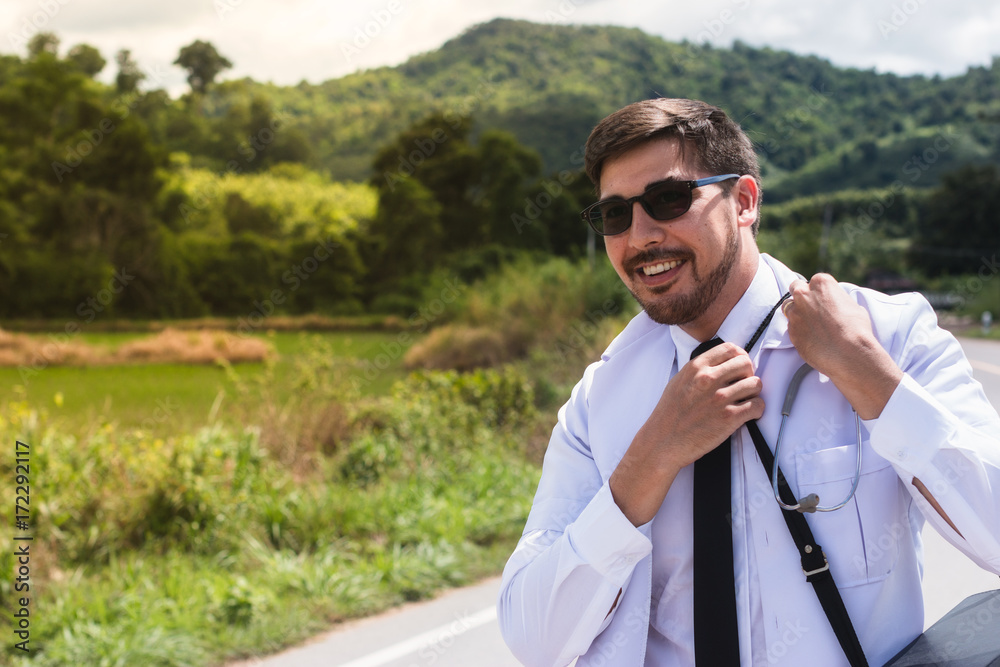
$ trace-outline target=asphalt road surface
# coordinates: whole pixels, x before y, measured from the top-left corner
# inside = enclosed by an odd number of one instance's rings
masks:
[[[496,621],[495,602],[500,578],[493,578],[467,588],[448,592],[433,600],[408,605],[377,617],[346,623],[302,646],[268,658],[245,661],[229,667],[311,667],[321,665],[340,667],[516,667],[518,663],[504,646]],[[930,529],[924,530],[925,546],[925,574],[924,591],[927,625],[933,623],[968,595],[985,590],[1000,588],[1000,578],[980,569]],[[1000,411],[1000,342],[962,339],[962,344],[973,366],[975,376],[983,385],[989,399]]]

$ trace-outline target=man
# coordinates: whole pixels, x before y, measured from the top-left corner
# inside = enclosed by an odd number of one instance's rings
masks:
[[[583,213],[602,235],[614,269],[644,309],[588,369],[561,411],[546,454],[542,478],[522,537],[505,570],[498,606],[501,631],[524,665],[599,665],[672,665],[711,664],[840,666],[850,664],[799,558],[813,548],[796,546],[772,491],[770,477],[744,424],[755,419],[771,452],[782,427],[782,442],[777,462],[797,499],[816,493],[821,508],[849,501],[839,510],[805,514],[869,663],[881,666],[923,630],[920,531],[925,520],[982,567],[1000,572],[1000,419],[985,398],[955,338],[937,327],[934,313],[920,295],[888,296],[816,275],[807,281],[755,247],[761,193],[758,164],[749,139],[721,110],[698,101],[661,99],[632,104],[601,121],[587,141],[586,167],[601,200]],[[707,551],[733,565],[706,567],[707,557],[694,557],[703,522],[698,513],[719,498],[695,472],[712,453],[728,467],[722,483],[727,547]],[[804,361],[816,369],[804,377],[793,410],[781,428],[784,391]],[[721,602],[697,593],[699,576],[724,582]],[[732,645],[731,659],[707,658],[715,648],[709,644]],[[691,358],[698,345],[715,337],[726,341]],[[731,614],[732,632],[719,630]],[[743,350],[761,325],[759,339]],[[863,455],[858,472],[858,438]]]

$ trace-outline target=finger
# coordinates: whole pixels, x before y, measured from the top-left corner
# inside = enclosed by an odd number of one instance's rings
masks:
[[[713,392],[740,380],[754,376],[754,369],[752,361],[743,349],[736,348],[739,353],[722,359],[712,366],[712,359],[701,361],[699,356],[692,364],[694,374],[690,381],[690,385],[697,390],[704,392]]]
[[[727,360],[742,355],[746,355],[746,351],[734,343],[728,342],[724,342],[706,351],[691,361],[696,362],[701,366],[717,366],[723,363]]]
[[[718,395],[726,405],[739,405],[759,396],[762,390],[762,383],[759,377],[752,376],[735,382],[720,390]]]
[[[725,361],[713,369],[719,382],[724,385],[729,385],[742,379],[754,377],[754,369],[753,362],[745,352],[741,355],[733,357]]]
[[[753,420],[761,419],[765,410],[765,404],[763,398],[757,396],[752,399],[738,406],[737,417],[741,424]]]
[[[689,416],[698,421],[704,422],[731,432],[743,422],[739,420],[747,403],[759,397],[762,387],[759,378],[751,377],[739,381],[731,385],[718,388],[696,402],[692,412]],[[694,411],[700,413],[695,416]]]
[[[759,419],[763,416],[765,409],[764,399],[759,396],[755,396],[747,400],[726,406],[719,418],[723,425],[722,430],[730,432],[734,432],[740,426],[753,419]]]
[[[810,288],[814,288],[828,286],[832,284],[836,284],[836,280],[830,273],[818,273],[813,276],[809,282]]]

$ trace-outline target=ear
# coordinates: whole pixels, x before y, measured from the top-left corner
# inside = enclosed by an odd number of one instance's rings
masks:
[[[731,196],[737,205],[737,218],[739,226],[749,228],[757,220],[760,200],[760,189],[752,176],[745,175],[740,177],[733,189]]]

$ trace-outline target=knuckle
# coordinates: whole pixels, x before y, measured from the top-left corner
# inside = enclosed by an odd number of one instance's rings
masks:
[[[755,411],[752,402],[748,401],[743,403],[729,406],[726,415],[725,423],[728,425],[726,427],[731,434],[740,426],[750,419],[754,418]]]
[[[827,286],[836,281],[831,274],[822,272],[814,275],[812,280],[816,282],[817,285],[823,286]]]
[[[705,392],[711,390],[716,384],[710,372],[706,369],[697,373],[692,380],[692,384],[695,389],[700,392]]]

